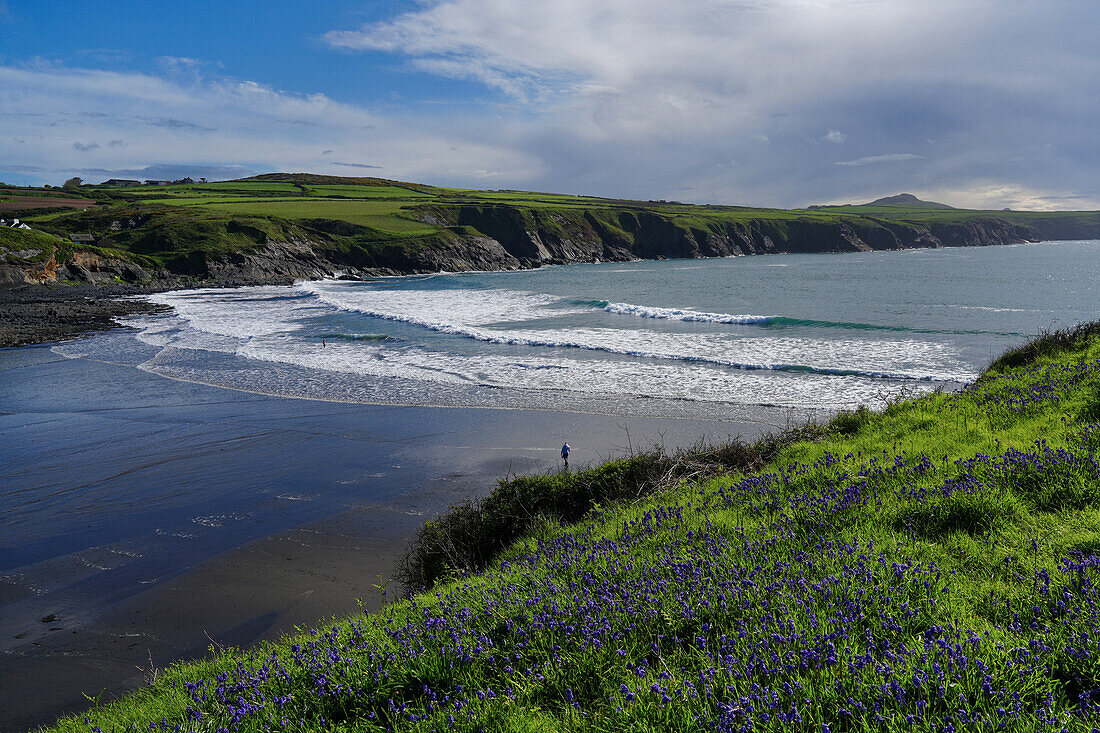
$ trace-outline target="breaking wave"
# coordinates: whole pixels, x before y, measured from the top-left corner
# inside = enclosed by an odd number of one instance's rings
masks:
[[[833,328],[837,329],[910,333],[974,334],[985,333],[1007,336],[1019,336],[1024,334],[1012,332],[995,332],[960,329],[934,329],[856,322],[798,318],[775,315],[730,314],[651,306],[647,306],[603,300],[581,300],[575,302],[601,309],[610,313],[645,318],[676,321],[759,326],[771,329],[798,328]]]
[[[561,299],[532,293],[496,290],[458,291],[399,290],[383,291],[323,282],[296,286],[333,308],[376,318],[411,324],[439,333],[455,335],[490,344],[587,350],[634,358],[702,363],[742,370],[792,372],[898,380],[935,381],[964,381],[975,378],[971,370],[953,360],[948,352],[939,345],[912,340],[871,342],[855,339],[820,339],[767,337],[747,339],[727,334],[646,333],[641,347],[638,333],[632,330],[584,327],[562,328],[516,328],[523,321],[541,321],[572,312],[560,308]],[[735,316],[668,309],[649,310],[679,314],[679,321],[693,315],[731,318]],[[758,316],[738,316],[742,318],[765,318]]]
[[[764,324],[774,320],[776,316],[742,315],[704,312],[691,310],[636,305],[628,303],[622,303],[603,301],[594,301],[602,304],[602,309],[610,313],[640,317],[688,322],[702,322],[732,324]]]

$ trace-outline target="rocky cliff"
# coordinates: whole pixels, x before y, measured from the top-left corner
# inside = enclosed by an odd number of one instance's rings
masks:
[[[289,282],[293,280],[445,271],[506,270],[579,262],[732,256],[771,253],[827,253],[1006,244],[1045,239],[1064,233],[1080,236],[1100,235],[1100,216],[1080,221],[1040,220],[1041,227],[985,215],[927,224],[862,216],[839,217],[791,212],[754,212],[733,216],[724,210],[698,207],[699,214],[666,214],[643,206],[571,207],[527,207],[511,205],[429,205],[416,208],[413,215],[438,229],[435,233],[408,237],[387,236],[369,228],[342,221],[318,219],[293,222],[273,219],[211,218],[181,220],[178,210],[141,212],[122,219],[113,214],[99,223],[90,213],[76,222],[83,230],[99,231],[92,246],[66,245],[76,249],[54,259],[52,253],[24,263],[8,262],[0,280],[9,285],[36,282],[128,283],[161,289],[189,285],[230,285]]]
[[[994,218],[976,218],[953,223],[925,225],[855,216],[848,219],[782,216],[737,219],[696,217],[689,219],[662,216],[647,210],[577,209],[527,209],[511,206],[471,206],[449,207],[427,206],[419,211],[424,221],[448,228],[471,249],[489,256],[499,266],[486,268],[482,262],[475,269],[498,269],[578,262],[729,256],[771,253],[828,253],[956,246],[978,246],[1036,241],[1042,237],[1035,228]]]

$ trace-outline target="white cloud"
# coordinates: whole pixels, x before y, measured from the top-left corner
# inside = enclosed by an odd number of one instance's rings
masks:
[[[0,157],[6,170],[36,169],[47,183],[81,171],[145,170],[148,165],[201,165],[206,170],[227,170],[239,175],[270,171],[311,171],[347,174],[347,164],[340,165],[317,153],[320,140],[353,160],[368,160],[383,176],[450,183],[471,179],[488,165],[518,180],[541,172],[540,162],[532,157],[470,138],[454,120],[449,133],[416,120],[380,117],[360,107],[339,103],[321,94],[292,94],[253,82],[219,77],[195,77],[187,83],[153,75],[46,66],[0,68],[0,93],[7,101],[0,113]]]
[[[974,181],[964,187],[932,190],[919,198],[931,198],[960,208],[991,209],[1011,208],[1017,210],[1048,211],[1052,210],[1095,209],[1100,203],[1070,192],[1032,189],[1024,186],[986,181]]]
[[[1090,120],[1100,113],[1100,58],[1090,32],[1100,20],[1100,5],[1086,0],[1059,2],[975,0],[961,5],[953,0],[653,0],[427,0],[384,22],[327,33],[328,44],[341,49],[379,51],[406,58],[413,68],[443,76],[478,80],[519,103],[524,113],[499,123],[504,139],[546,161],[542,187],[652,197],[691,187],[701,199],[783,204],[881,185],[885,193],[952,181],[996,178],[1038,188],[1071,185],[1100,198],[1095,172],[1100,156]],[[1052,137],[1073,151],[1044,173],[1036,141]],[[852,158],[839,167],[821,157],[819,143],[844,144]],[[735,173],[713,161],[739,160]],[[907,166],[870,165],[910,160]],[[881,149],[913,151],[883,155]]]
[[[921,156],[909,153],[892,153],[876,155],[866,156],[853,160],[837,162],[836,165],[847,166],[860,166],[874,164],[912,160],[920,159]]]
[[[43,66],[0,67],[0,161],[58,172],[59,181],[72,166],[138,169],[154,163],[242,164],[250,170],[308,170],[349,173],[338,161],[380,166],[377,175],[429,182],[758,205],[791,205],[830,200],[868,200],[901,191],[963,191],[974,185],[994,208],[1027,201],[1100,201],[1100,143],[1092,122],[1100,117],[1100,53],[1092,37],[1100,19],[1100,3],[973,0],[686,0],[419,0],[411,10],[360,28],[335,30],[324,37],[333,48],[386,54],[419,72],[483,83],[484,98],[456,105],[422,104],[412,83],[407,110],[390,106],[385,114],[305,89],[299,94],[221,75],[193,59],[164,59],[155,75]],[[102,146],[76,154],[73,141]]]

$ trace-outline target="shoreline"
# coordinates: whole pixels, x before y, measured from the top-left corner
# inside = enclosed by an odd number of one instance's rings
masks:
[[[140,285],[111,282],[90,284],[73,282],[0,286],[0,348],[9,348],[50,344],[84,335],[122,327],[115,319],[138,314],[163,313],[169,311],[167,307],[145,301],[138,296],[189,289],[251,287],[265,285],[293,285],[297,280],[285,277],[275,277],[260,281],[250,281],[214,279],[197,282],[170,281]]]
[[[204,655],[211,644],[246,647],[322,618],[345,615],[381,601],[378,589],[422,521],[469,497],[485,495],[502,476],[554,469],[561,437],[568,437],[578,467],[660,441],[670,448],[740,434],[749,438],[782,426],[778,411],[759,410],[757,422],[725,422],[525,410],[468,410],[333,403],[252,394],[165,379],[131,367],[56,356],[47,346],[0,350],[0,436],[10,457],[0,497],[9,524],[0,552],[0,730],[25,730],[90,706],[83,693],[106,700],[141,686],[145,670]]]
[[[114,319],[142,313],[165,312],[163,307],[131,297],[178,290],[252,287],[268,285],[292,285],[296,283],[324,280],[331,277],[291,277],[281,273],[262,278],[218,277],[188,281],[178,277],[160,281],[152,280],[143,285],[118,282],[25,284],[14,286],[0,286],[0,348],[46,344],[123,326]],[[414,271],[406,272],[379,270],[361,277],[341,276],[336,278],[367,281],[380,278],[419,277],[505,272],[517,272],[592,263],[582,260],[563,262],[552,261],[532,267],[520,268]],[[739,253],[698,257],[668,258],[636,257],[613,262],[624,264],[662,259],[680,259],[686,261],[754,256],[758,254],[806,254],[802,252],[778,251]],[[1025,240],[994,246],[1011,246],[1071,240],[1044,239],[1035,241]],[[932,247],[908,247],[880,252],[903,252],[940,248]],[[813,254],[858,254],[864,250],[819,252]],[[954,248],[992,246],[987,244],[950,245]]]
[[[130,296],[160,292],[155,289],[116,285],[27,285],[17,288],[0,288],[0,348],[30,346],[51,343],[121,326],[115,319],[138,314],[165,312],[165,308]]]

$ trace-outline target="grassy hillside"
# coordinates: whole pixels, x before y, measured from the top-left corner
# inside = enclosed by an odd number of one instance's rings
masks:
[[[881,218],[918,223],[932,221],[961,221],[975,217],[1000,218],[1018,223],[1098,213],[1094,212],[1012,212],[953,209],[931,204],[926,208],[903,205],[824,206],[807,209],[776,209],[711,205],[694,205],[662,201],[636,201],[586,196],[505,190],[493,191],[446,188],[375,178],[350,178],[309,174],[266,174],[236,181],[170,186],[145,186],[118,189],[82,187],[84,194],[104,202],[159,203],[193,206],[215,206],[227,211],[241,211],[261,201],[270,207],[267,213],[288,218],[313,218],[320,216],[303,210],[310,204],[329,202],[329,212],[340,218],[340,205],[347,205],[348,216],[356,217],[370,211],[361,207],[364,202],[385,202],[394,206],[376,213],[378,224],[392,221],[391,216],[418,216],[417,206],[429,203],[452,205],[482,205],[503,204],[529,208],[570,208],[650,211],[672,218],[693,218],[697,221],[718,220],[782,219],[820,222]]]
[[[118,189],[93,188],[94,194],[105,203],[152,203],[215,208],[220,211],[249,214],[259,213],[289,219],[330,218],[370,226],[383,231],[408,232],[410,220],[424,229],[422,207],[427,204],[451,207],[466,205],[481,206],[505,205],[528,209],[550,209],[608,211],[650,211],[688,225],[700,222],[761,219],[793,219],[822,222],[853,218],[847,212],[843,213],[718,206],[700,206],[654,201],[644,202],[536,192],[451,189],[371,178],[342,178],[309,174],[269,174],[239,181],[161,187],[152,186]]]
[[[825,426],[740,447],[709,462],[743,468],[668,475],[655,482],[643,456],[618,460],[584,475],[525,478],[502,484],[483,509],[499,508],[501,527],[522,533],[523,538],[504,547],[500,531],[446,518],[422,535],[418,549],[443,548],[436,587],[370,616],[351,617],[248,652],[229,651],[203,662],[172,668],[136,696],[60,723],[56,730],[214,730],[621,731],[1091,730],[1100,720],[1100,424],[1100,323],[1047,338],[1005,356],[964,392],[895,403],[881,412],[844,413]],[[477,558],[459,551],[461,541],[482,549]],[[578,485],[608,489],[585,498]]]
[[[51,262],[62,261],[72,255],[72,244],[56,236],[44,232],[0,226],[0,265],[10,265],[33,271],[47,267]]]
[[[846,251],[854,235],[875,249],[930,245],[929,230],[948,244],[1018,242],[1021,236],[1056,238],[1100,235],[1100,215],[1094,212],[1042,213],[972,211],[901,206],[822,207],[809,210],[764,209],[729,206],[701,206],[659,201],[634,201],[534,192],[451,189],[375,178],[346,178],[308,174],[269,174],[236,181],[128,188],[80,187],[80,194],[99,206],[87,212],[67,213],[51,209],[31,218],[33,224],[56,234],[93,233],[100,245],[163,261],[187,254],[186,237],[175,236],[181,221],[198,222],[195,252],[229,252],[250,246],[248,240],[233,236],[227,221],[244,220],[252,229],[285,231],[304,226],[303,237],[340,251],[363,250],[357,261],[369,262],[379,256],[377,243],[398,243],[403,247],[434,246],[458,236],[512,237],[504,246],[525,265],[547,259],[546,253],[525,249],[529,231],[567,243],[550,254],[554,260],[641,256],[695,256],[743,251]],[[165,249],[150,247],[149,242],[158,240],[148,231],[163,223]],[[140,213],[146,231],[130,235],[128,222]],[[974,232],[974,226],[1004,230],[992,237]],[[597,239],[610,248],[607,252],[591,244]],[[584,243],[581,249],[569,249],[569,241]],[[1005,230],[1011,224],[1033,229]],[[503,229],[498,226],[504,218],[513,222]]]

